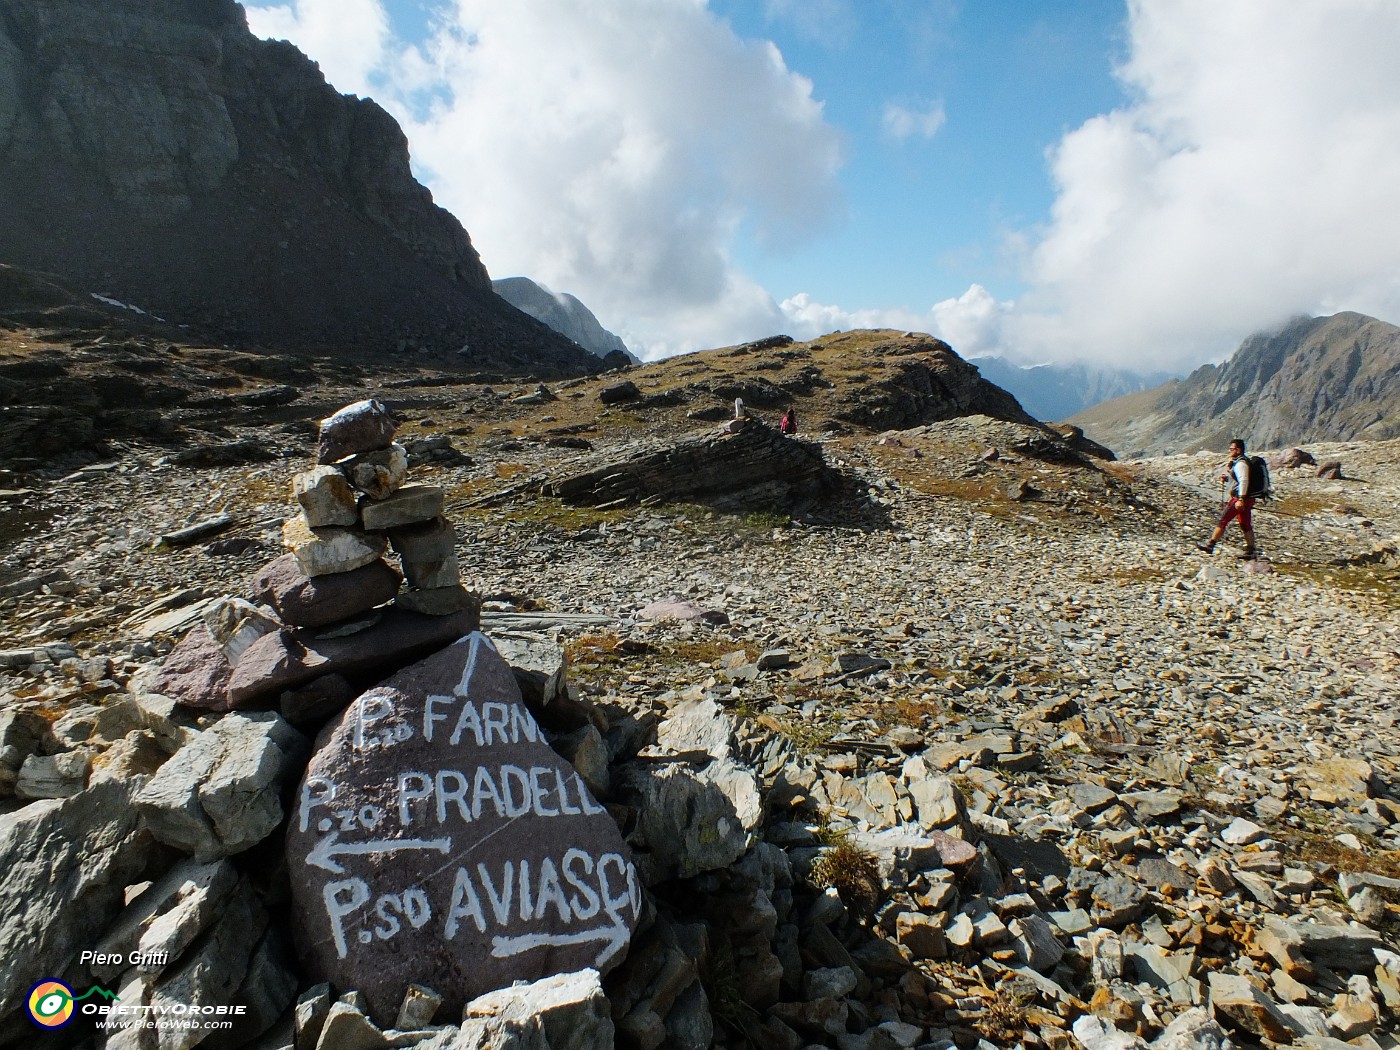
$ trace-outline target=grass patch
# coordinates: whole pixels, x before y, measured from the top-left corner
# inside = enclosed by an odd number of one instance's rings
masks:
[[[984,1039],[996,1046],[1011,1046],[1020,1042],[1027,1032],[1029,1025],[1028,1006],[1032,998],[1028,995],[1008,992],[999,989],[994,997],[989,1001],[984,1013],[975,1023],[975,1027]]]
[[[627,432],[644,430],[653,428],[653,420],[627,411],[604,411],[598,415],[595,425],[599,432]]]
[[[1321,586],[1326,586],[1373,599],[1383,608],[1389,611],[1400,609],[1400,569],[1384,565],[1332,565],[1274,564],[1275,573]]]
[[[784,528],[791,524],[791,517],[787,512],[774,510],[772,511],[757,511],[748,513],[743,516],[742,520],[745,527],[758,531],[770,531],[776,528]]]
[[[1356,873],[1368,873],[1400,880],[1400,851],[1377,851],[1370,854],[1350,848],[1338,842],[1328,834],[1309,831],[1292,831],[1283,836],[1296,850],[1299,859],[1308,863],[1329,865],[1338,871]]]
[[[1338,505],[1338,496],[1334,494],[1295,492],[1290,491],[1285,495],[1257,504],[1257,510],[1285,518],[1303,518],[1311,515],[1324,514],[1335,516],[1333,509]]]
[[[937,700],[920,698],[917,694],[905,694],[888,697],[873,703],[858,705],[850,709],[849,714],[871,718],[883,732],[896,727],[906,727],[922,731],[946,712],[945,706]]]
[[[763,726],[787,738],[800,753],[809,755],[824,750],[839,730],[839,723],[825,720],[785,718],[768,715],[764,715],[759,720]]]

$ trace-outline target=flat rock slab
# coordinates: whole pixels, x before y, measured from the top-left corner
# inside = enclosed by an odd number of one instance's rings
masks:
[[[286,845],[300,949],[315,978],[365,993],[376,1022],[392,1024],[409,984],[420,984],[443,996],[442,1016],[459,1015],[465,1003],[491,990],[589,967],[605,970],[621,960],[641,912],[638,875],[615,822],[590,794],[575,770],[553,752],[523,702],[510,668],[483,634],[473,633],[364,693],[322,732],[297,796]]]
[[[259,571],[252,585],[253,597],[271,606],[287,625],[314,628],[352,618],[388,601],[398,593],[402,580],[400,573],[386,562],[378,559],[351,571],[312,577],[302,572],[294,556],[287,554],[269,563]]]
[[[357,528],[338,526],[311,527],[303,516],[299,515],[283,523],[282,536],[284,545],[291,550],[301,571],[309,577],[348,572],[368,564],[380,558],[386,552],[387,542],[381,534],[366,534]]]
[[[335,637],[318,638],[309,631],[282,631],[261,638],[244,653],[229,682],[230,703],[241,708],[257,706],[331,672],[351,676],[373,673],[389,673],[476,630],[480,620],[475,602],[470,607],[448,616],[431,616],[393,607],[384,611],[373,625],[356,633]]]
[[[543,494],[561,497],[566,502],[599,505],[616,501],[655,498],[666,500],[702,500],[734,493],[763,483],[777,482],[785,492],[820,493],[835,480],[834,472],[828,468],[820,445],[786,436],[751,418],[734,435],[710,431],[670,443],[647,443],[620,459],[603,458],[582,470],[549,479],[542,487]]]
[[[360,509],[363,526],[366,530],[377,531],[433,520],[442,515],[444,506],[444,490],[440,486],[416,484],[405,485],[386,498],[378,501],[365,499]]]

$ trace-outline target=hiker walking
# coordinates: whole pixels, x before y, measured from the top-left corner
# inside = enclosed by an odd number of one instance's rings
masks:
[[[1235,438],[1230,443],[1230,460],[1225,472],[1219,477],[1223,488],[1228,482],[1230,486],[1229,498],[1217,525],[1208,541],[1196,544],[1204,553],[1211,554],[1231,521],[1238,519],[1245,541],[1245,550],[1241,556],[1248,560],[1257,558],[1256,545],[1252,521],[1252,510],[1256,501],[1254,494],[1257,489],[1253,475],[1256,469],[1245,454],[1246,447],[1243,439]]]
[[[796,433],[797,427],[795,408],[790,406],[785,412],[781,418],[780,423],[780,431],[785,435],[792,435]]]

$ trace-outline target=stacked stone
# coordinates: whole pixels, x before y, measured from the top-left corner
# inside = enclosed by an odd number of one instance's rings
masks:
[[[316,467],[296,476],[292,488],[301,512],[283,526],[283,540],[292,557],[279,563],[279,578],[293,571],[304,580],[294,587],[264,587],[262,591],[288,625],[316,627],[360,614],[392,598],[398,607],[437,617],[469,608],[472,598],[460,583],[453,525],[443,516],[444,492],[440,486],[407,484],[408,454],[393,438],[398,425],[384,403],[367,399],[343,408],[322,422]],[[399,557],[402,575],[383,559],[390,545]]]
[[[367,400],[345,407],[322,422],[317,466],[294,477],[293,493],[301,511],[283,526],[283,539],[290,552],[262,567],[253,581],[251,598],[275,611],[276,619],[249,602],[230,596],[212,604],[142,689],[189,708],[212,711],[280,706],[285,716],[299,723],[314,721],[343,706],[362,682],[384,676],[478,628],[477,600],[459,581],[454,529],[443,515],[444,493],[439,486],[407,484],[408,452],[393,440],[397,424],[381,401]],[[385,558],[392,547],[402,568]]]

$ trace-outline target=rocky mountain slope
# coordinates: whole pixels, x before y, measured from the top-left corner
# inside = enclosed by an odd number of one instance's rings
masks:
[[[214,380],[206,405],[171,404],[162,441],[138,429],[108,434],[101,461],[54,449],[0,475],[0,808],[0,941],[47,977],[87,942],[169,951],[164,964],[92,975],[135,1003],[247,1003],[246,1027],[219,1044],[275,1048],[852,1047],[1196,1048],[1279,1045],[1391,1047],[1400,1008],[1400,736],[1392,703],[1400,679],[1400,484],[1396,442],[1309,444],[1317,459],[1341,459],[1344,481],[1280,469],[1280,499],[1259,511],[1260,562],[1195,551],[1216,510],[1218,463],[1207,453],[1112,464],[1075,455],[929,338],[882,331],[728,348],[610,376],[545,383],[482,382],[419,364],[376,374],[311,362],[295,388],[253,370],[281,360],[128,336],[118,358],[150,384]],[[518,679],[577,702],[590,724],[550,730],[549,745],[586,779],[636,858],[646,904],[625,956],[603,978],[523,985],[472,1001],[465,1021],[417,992],[398,1013],[315,981],[280,935],[295,924],[282,838],[311,742],[340,699],[291,690],[268,710],[196,714],[142,687],[223,595],[247,596],[303,508],[288,480],[317,461],[318,419],[369,395],[393,409],[414,484],[440,488],[463,575],[485,599],[482,628],[506,650],[509,632],[534,631],[512,654]],[[572,504],[541,492],[652,447],[712,441],[740,395],[761,427],[795,403],[803,447],[848,483],[793,502],[725,511],[710,491],[687,503],[667,500],[665,476],[645,475],[657,497]],[[90,347],[6,331],[5,362],[83,371]],[[4,974],[0,1044],[34,1039],[18,968]],[[372,866],[387,894],[401,872],[436,869],[381,855]],[[403,896],[378,905],[406,931],[417,914]],[[353,625],[327,631],[320,647],[355,650]],[[365,859],[327,850],[321,861],[363,873]],[[19,388],[64,380],[41,372],[11,379]],[[199,848],[171,835],[171,826],[199,831]],[[365,836],[335,829],[345,849]]]
[[[247,29],[243,9],[232,0],[12,0],[0,8],[0,261],[66,277],[82,292],[100,293],[228,343],[377,354],[404,347],[457,355],[469,367],[502,367],[575,374],[597,368],[597,360],[491,294],[489,276],[461,225],[411,175],[405,137],[393,119],[373,102],[337,94],[313,63],[287,43],[257,41]]]
[[[1234,435],[1261,447],[1280,447],[1304,441],[1382,439],[1400,436],[1400,327],[1361,314],[1341,313],[1332,316],[1296,319],[1277,331],[1250,336],[1224,364],[1202,366],[1185,379],[1098,405],[1071,418],[1091,437],[1128,456],[1205,448],[1223,449]]]
[[[525,276],[492,280],[493,290],[517,308],[549,326],[603,359],[611,367],[625,367],[639,362],[620,337],[604,328],[593,313],[576,297],[567,293],[553,293]]]

